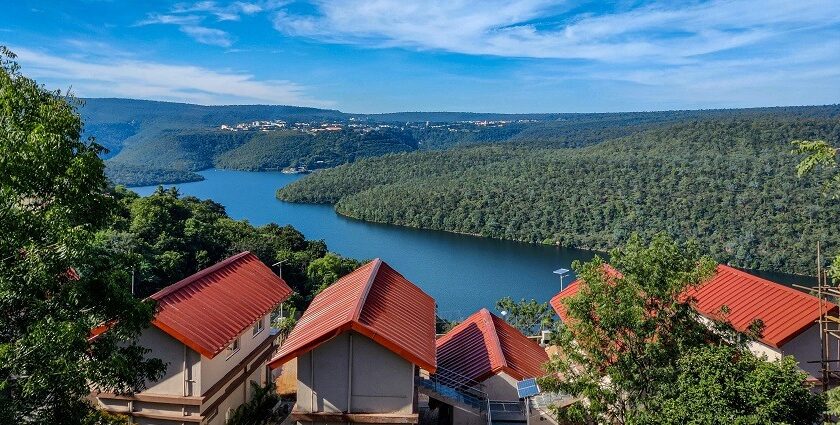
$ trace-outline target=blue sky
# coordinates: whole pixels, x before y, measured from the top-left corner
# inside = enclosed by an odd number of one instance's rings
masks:
[[[424,111],[591,112],[819,104],[840,103],[840,0],[591,1],[403,0],[284,1],[280,0],[174,2],[82,0],[54,2],[20,0],[4,4],[4,18],[0,23],[0,41],[17,53],[24,72],[54,89],[71,89],[83,97],[124,97],[210,104],[287,104],[335,108],[350,112]]]

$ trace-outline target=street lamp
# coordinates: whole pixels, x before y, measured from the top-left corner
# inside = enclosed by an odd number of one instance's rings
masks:
[[[288,260],[286,259],[279,261],[271,265],[271,267],[274,267],[279,266],[279,271],[278,275],[282,280],[282,264]]]
[[[561,268],[556,270],[552,273],[559,275],[560,279],[560,286],[561,292],[564,288],[563,287],[563,281],[564,277],[568,276],[568,274],[570,271],[569,269]]]

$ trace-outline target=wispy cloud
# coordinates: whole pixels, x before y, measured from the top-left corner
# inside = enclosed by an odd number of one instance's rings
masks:
[[[286,9],[276,12],[273,22],[276,29],[292,36],[307,37],[327,42],[356,44],[374,47],[401,47],[479,55],[511,57],[575,59],[606,61],[651,60],[670,62],[749,45],[798,29],[840,23],[840,2],[829,0],[771,0],[760,2],[741,0],[717,0],[701,2],[667,2],[612,13],[577,15],[566,10],[564,2],[545,0],[526,0],[514,2],[503,0],[486,0],[479,3],[459,0],[438,0],[414,3],[397,0],[348,0],[340,2],[314,0],[316,15],[295,14]]]
[[[228,33],[224,31],[212,28],[189,25],[180,25],[180,30],[192,38],[200,43],[225,47],[229,47],[232,45],[232,41]]]
[[[233,38],[230,33],[221,29],[212,27],[207,22],[239,21],[242,16],[253,15],[261,12],[273,10],[285,5],[285,2],[274,0],[265,0],[258,2],[247,2],[237,1],[230,3],[220,4],[214,1],[200,1],[193,3],[180,3],[173,6],[166,13],[149,13],[146,18],[138,22],[136,26],[154,25],[158,24],[178,26],[180,31],[189,36],[199,43],[224,47],[230,47],[233,43]]]
[[[251,74],[227,70],[214,70],[196,66],[169,64],[121,57],[108,60],[96,58],[69,58],[65,55],[59,56],[43,51],[12,46],[27,74],[47,84],[72,82],[72,89],[77,95],[85,97],[122,97],[173,101],[204,104],[257,103],[321,106],[331,106],[332,102],[316,100],[309,97],[304,86],[286,80],[258,80]]]

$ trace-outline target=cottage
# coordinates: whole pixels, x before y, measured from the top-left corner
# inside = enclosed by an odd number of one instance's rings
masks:
[[[490,420],[508,422],[524,421],[527,409],[524,403],[520,401],[517,391],[517,382],[527,378],[536,378],[544,375],[543,365],[550,360],[544,349],[500,318],[486,310],[482,308],[436,341],[438,376],[451,375],[450,381],[460,380],[474,382],[476,387],[486,395],[488,407],[486,412],[461,408],[448,409],[452,418],[450,424],[483,424],[488,422],[487,415],[489,411]],[[538,420],[552,419],[550,414],[545,414],[543,418]],[[540,416],[539,412],[534,412],[535,416]]]
[[[293,359],[297,358],[297,401],[291,417],[299,424],[322,423],[418,423],[415,383],[419,368],[432,372],[436,371],[435,348],[435,301],[383,261],[376,259],[340,279],[315,297],[273,359],[269,362],[271,368],[278,368]]]
[[[148,383],[145,391],[129,396],[101,393],[93,394],[101,409],[130,416],[135,424],[224,424],[227,415],[250,397],[250,383],[265,384],[270,377],[267,361],[273,351],[274,336],[269,327],[270,313],[292,293],[291,289],[252,253],[243,252],[199,272],[161,290],[149,297],[157,301],[157,310],[151,326],[141,334],[139,344],[151,350],[148,356],[161,359],[168,365],[165,374],[158,382]]]
[[[726,306],[729,311],[727,318],[737,330],[746,331],[754,319],[760,319],[764,325],[762,337],[750,344],[750,350],[759,355],[766,355],[769,360],[774,360],[786,355],[792,356],[799,362],[799,366],[813,378],[820,378],[820,364],[812,362],[820,360],[821,345],[819,332],[820,302],[816,297],[725,265],[718,265],[713,277],[685,294],[696,299],[696,308],[701,315],[708,318],[720,318],[721,307]],[[566,319],[562,300],[577,294],[581,280],[577,280],[551,299],[550,303],[562,320]],[[839,306],[823,301],[822,311],[836,313]],[[838,353],[837,340],[831,339],[835,346],[829,352]]]

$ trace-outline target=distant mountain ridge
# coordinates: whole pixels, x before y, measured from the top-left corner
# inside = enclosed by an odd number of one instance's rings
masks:
[[[602,113],[548,113],[516,114],[459,112],[401,112],[377,114],[357,114],[328,109],[279,105],[233,105],[211,106],[144,100],[112,98],[90,98],[79,109],[85,124],[85,136],[92,136],[110,151],[106,155],[109,177],[116,183],[135,186],[201,180],[196,171],[212,167],[246,170],[277,170],[288,167],[324,168],[351,162],[359,158],[417,150],[436,150],[467,145],[505,143],[517,146],[548,147],[580,147],[598,143],[611,138],[622,137],[653,127],[690,120],[729,117],[780,116],[806,118],[824,118],[840,113],[839,105],[737,109]],[[218,127],[255,120],[281,120],[292,122],[382,123],[385,129],[371,133],[352,131],[348,127],[339,132],[312,134],[290,131],[263,132],[257,131],[241,132],[221,131]],[[407,127],[405,123],[448,123],[494,121],[511,121],[503,126],[479,125],[457,128],[435,125],[414,125]]]

